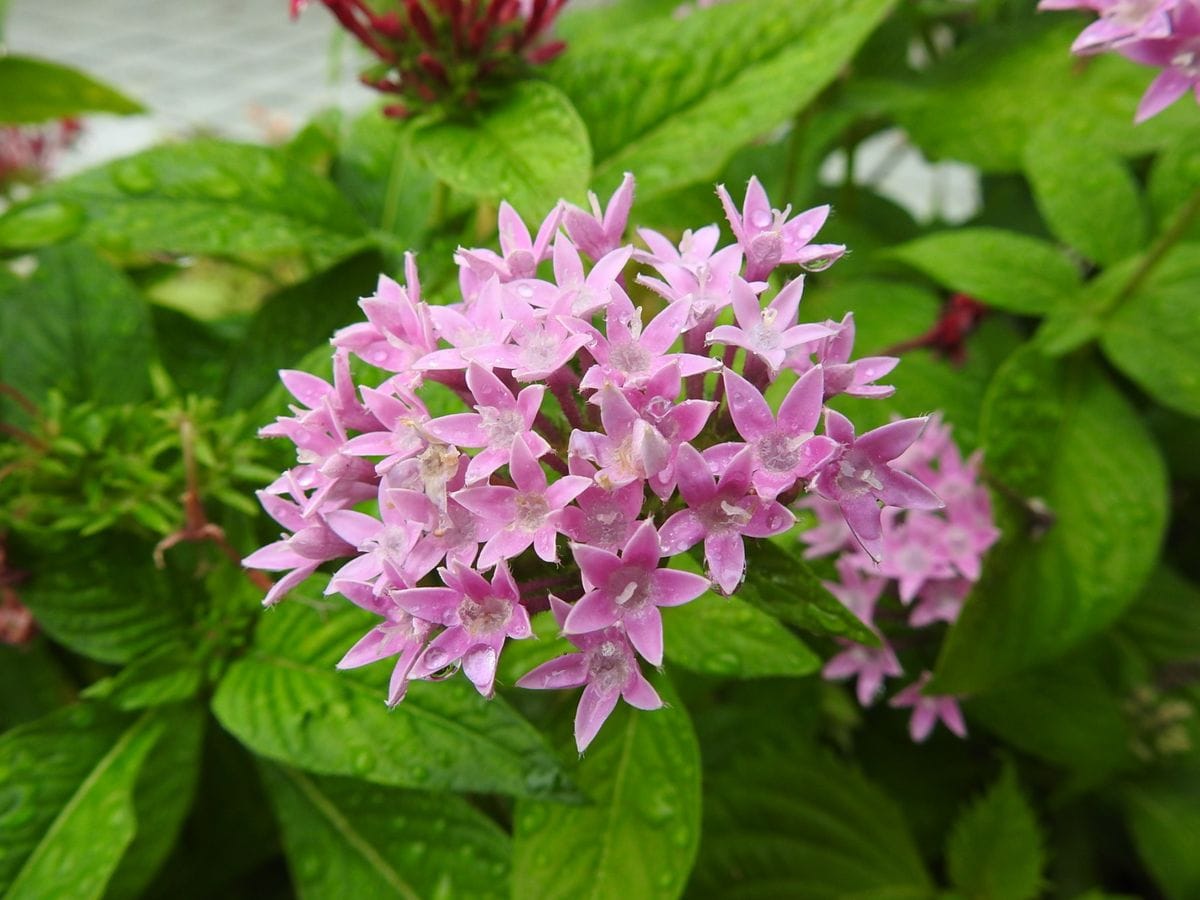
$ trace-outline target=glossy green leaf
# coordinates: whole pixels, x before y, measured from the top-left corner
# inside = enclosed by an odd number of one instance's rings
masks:
[[[888,0],[834,0],[818,4],[779,0],[743,0],[695,10],[683,20],[660,16],[588,41],[564,56],[551,68],[549,77],[574,101],[591,134],[596,161],[594,182],[603,192],[615,188],[626,170],[637,175],[639,196],[646,199],[670,189],[717,176],[721,167],[740,147],[778,126],[810,102],[834,78],[893,4]]]
[[[492,201],[508,200],[523,216],[540,221],[560,198],[581,201],[591,173],[592,153],[587,129],[569,100],[559,90],[544,82],[530,81],[517,84],[501,103],[470,122],[442,122],[417,127],[410,135],[411,146],[436,177],[460,192]]]
[[[669,706],[653,711],[635,710],[621,703],[582,757],[575,777],[591,803],[570,806],[523,799],[517,803],[514,821],[513,897],[595,899],[611,897],[674,898],[681,893],[695,858],[700,832],[700,752],[688,715],[663,678],[655,682]]]
[[[136,659],[113,676],[90,685],[82,694],[89,699],[103,700],[110,705],[125,711],[134,711],[148,707],[181,702],[192,698],[198,693],[204,683],[204,673],[186,645],[169,645],[147,656]]]
[[[770,541],[746,541],[746,578],[735,594],[737,598],[783,622],[822,636],[843,637],[872,646],[878,646],[878,637],[829,592],[820,578],[800,556]]]
[[[48,897],[99,898],[134,838],[137,825],[133,794],[141,769],[166,725],[165,717],[150,711],[133,720],[89,706],[74,706],[14,730],[0,738],[0,794],[0,889],[9,900],[43,900]]]
[[[143,107],[111,87],[96,81],[78,70],[53,62],[24,56],[0,55],[0,124],[24,124],[78,116],[85,113],[97,112],[127,114],[142,112]]]
[[[122,252],[231,255],[300,254],[310,258],[319,269],[349,255],[365,243],[365,224],[330,182],[305,169],[277,149],[211,140],[200,140],[154,148],[101,166],[52,185],[0,217],[0,234],[11,216],[28,216],[42,203],[77,208],[83,212],[83,239]]]
[[[336,330],[362,318],[357,299],[372,294],[382,269],[382,261],[377,253],[364,253],[268,297],[249,322],[242,338],[229,353],[225,366],[225,409],[230,412],[251,407],[279,383],[279,370],[296,366],[313,347],[326,346],[325,359],[333,358],[326,344]],[[331,369],[328,365],[320,377],[331,379]]]
[[[1044,857],[1040,830],[1035,816],[1021,792],[1012,767],[1006,767],[997,783],[961,815],[950,834],[947,849],[947,866],[951,884],[965,898],[972,900],[1031,900],[1040,894]]]
[[[132,900],[141,896],[164,862],[177,840],[192,803],[200,773],[206,710],[198,704],[159,707],[152,715],[163,722],[162,733],[143,764],[134,787],[133,804],[137,822],[136,834],[109,883],[104,896],[106,900]]]
[[[40,252],[37,269],[28,280],[14,284],[0,298],[0,379],[40,404],[51,389],[58,390],[70,401],[92,400],[115,404],[140,400],[149,393],[149,368],[152,352],[149,312],[145,301],[124,275],[83,245],[69,245]]]
[[[33,610],[41,628],[54,639],[80,653],[106,663],[124,663],[157,651],[164,645],[186,641],[195,589],[188,576],[157,569],[152,562],[150,545],[127,537],[79,539],[73,546],[68,560],[57,555],[37,557],[33,574],[22,590],[22,601]]]
[[[713,675],[740,678],[754,678],[808,675],[820,668],[821,659],[775,618],[759,610],[737,597],[722,597],[710,591],[693,601],[664,613],[666,657],[670,662],[694,671]]]
[[[1127,820],[1139,853],[1168,900],[1190,900],[1200,894],[1200,857],[1195,850],[1200,844],[1200,769],[1193,764],[1135,784],[1125,792]]]
[[[964,293],[993,307],[1023,314],[1043,315],[1053,311],[1080,288],[1080,276],[1074,265],[1054,246],[1033,237],[993,228],[962,228],[928,235],[887,251],[886,256],[903,262],[921,271],[948,289]]]
[[[1005,527],[1005,541],[989,554],[983,578],[946,639],[936,672],[941,690],[970,693],[1001,684],[1017,672],[1061,655],[1115,620],[1136,595],[1155,564],[1167,517],[1166,474],[1159,452],[1134,409],[1100,369],[1081,360],[1072,364],[1048,360],[1032,345],[1019,351],[1000,368],[987,395],[983,417],[985,465],[1010,498],[1030,498],[1046,505],[1054,521],[1040,523],[1016,503]]]
[[[1055,235],[1093,261],[1106,265],[1133,255],[1145,244],[1149,233],[1149,218],[1136,179],[1115,153],[1089,143],[1064,140],[1052,123],[1033,136],[1024,149],[1024,170],[1032,186],[1039,210]]]
[[[510,839],[498,826],[460,797],[383,787],[349,779],[314,776],[293,768],[263,764],[263,778],[276,811],[293,880],[301,898],[348,896],[413,900],[436,897],[507,898]]]
[[[73,699],[76,692],[76,684],[51,643],[43,636],[35,635],[31,640],[16,645],[0,645],[0,732],[42,717]]]
[[[1114,311],[1104,324],[1100,344],[1111,361],[1162,404],[1191,416],[1200,416],[1200,356],[1196,351],[1200,344],[1200,243],[1185,243],[1176,246]]]
[[[767,750],[749,743],[721,768],[705,771],[704,845],[690,889],[697,896],[717,896],[731,900],[772,897],[803,897],[807,900],[840,900],[851,896],[917,900],[929,897],[933,887],[903,815],[894,801],[854,769],[813,746],[794,742]]]
[[[252,652],[232,665],[218,686],[212,708],[224,727],[258,754],[321,774],[353,776],[380,783],[408,787],[548,796],[569,795],[559,763],[534,729],[501,699],[484,700],[462,676],[439,682],[412,683],[406,699],[392,711],[385,706],[388,663],[351,671],[338,671],[333,666],[357,640],[376,624],[377,619],[347,604],[326,614],[294,601],[263,613]]]
[[[1141,155],[1169,143],[1193,119],[1183,103],[1134,128],[1132,118],[1152,73],[1113,54],[1098,56],[1082,62],[1068,50],[1083,23],[1079,18],[1048,13],[1041,22],[982,29],[978,38],[963,43],[948,57],[911,84],[874,84],[863,87],[885,105],[928,157],[957,159],[990,171],[1013,171],[1021,168],[1026,142],[1052,122],[1063,144],[1086,144],[1128,156]]]

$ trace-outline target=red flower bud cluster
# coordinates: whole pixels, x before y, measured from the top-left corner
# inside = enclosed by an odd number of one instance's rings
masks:
[[[519,76],[532,64],[545,63],[563,51],[564,43],[546,38],[548,30],[567,0],[394,0],[389,11],[377,12],[363,0],[321,0],[338,22],[379,60],[361,75],[364,83],[399,100],[385,109],[386,114],[404,118],[434,106],[446,111],[459,111],[477,106],[489,88]],[[292,16],[298,15],[309,0],[291,0]]]

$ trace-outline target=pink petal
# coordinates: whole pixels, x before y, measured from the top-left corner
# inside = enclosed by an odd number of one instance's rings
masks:
[[[726,369],[723,376],[730,412],[740,435],[747,441],[753,441],[775,429],[775,418],[767,402],[760,391],[744,378],[730,369]]]
[[[621,611],[609,596],[597,589],[585,594],[573,607],[563,626],[563,633],[568,635],[591,633],[613,625],[621,618]]]
[[[790,436],[813,432],[817,426],[823,406],[824,382],[824,374],[821,366],[815,366],[799,378],[786,395],[780,406],[778,419],[781,431]]]
[[[540,465],[533,455],[527,443],[522,435],[517,435],[513,440],[509,465],[509,470],[518,490],[524,493],[545,494],[547,486],[547,480],[545,474]]]
[[[784,324],[795,322],[797,317],[804,286],[804,276],[801,275],[786,284],[769,304],[769,308],[775,310],[780,329]],[[823,326],[809,326],[823,329],[824,334],[818,336],[824,336],[832,332]]]
[[[675,513],[663,525],[659,531],[660,540],[665,555],[675,555],[687,550],[702,540],[706,533],[706,528],[693,510],[686,509]]]
[[[713,579],[725,594],[729,595],[735,592],[744,575],[745,565],[745,553],[743,540],[740,534],[731,531],[709,534],[705,539],[705,559]]]
[[[612,576],[622,568],[622,562],[615,553],[603,549],[582,544],[572,545],[572,554],[579,566],[586,586],[597,588],[606,584]]]
[[[463,657],[462,671],[475,686],[482,696],[491,697],[494,692],[494,683],[498,661],[498,655],[495,649],[490,646],[481,646],[470,649]]]
[[[391,598],[395,604],[413,616],[428,622],[434,622],[446,625],[451,625],[457,622],[457,606],[461,598],[457,592],[448,588],[413,588],[391,592]]]
[[[576,687],[586,682],[589,670],[586,653],[571,653],[545,662],[517,680],[516,686],[529,689],[560,689]]]
[[[895,421],[875,429],[859,437],[855,443],[855,448],[865,452],[874,459],[887,461],[897,458],[920,436],[928,421],[928,416]]]
[[[636,617],[624,619],[626,633],[637,652],[652,665],[657,666],[661,665],[663,657],[663,629],[661,616],[656,606],[648,606]]]
[[[575,720],[575,737],[577,748],[581,754],[591,742],[615,707],[619,696],[619,692],[603,693],[592,684],[588,684],[581,697]]]
[[[707,465],[699,452],[689,444],[685,443],[678,448],[676,466],[679,490],[687,504],[694,507],[701,505],[714,497],[716,493],[716,487]]]
[[[652,521],[647,520],[638,527],[625,545],[622,552],[622,561],[625,566],[631,566],[643,569],[656,569],[662,555],[658,535]]]
[[[735,276],[730,288],[730,293],[736,321],[742,330],[748,331],[762,322],[762,308],[758,297],[751,286],[743,279]]]
[[[654,603],[658,606],[677,606],[690,602],[709,590],[711,584],[707,578],[696,573],[672,569],[660,569],[651,574]]]
[[[661,708],[663,704],[662,700],[649,682],[644,677],[639,670],[635,669],[627,683],[622,690],[622,697],[629,705],[642,710],[651,710]]]

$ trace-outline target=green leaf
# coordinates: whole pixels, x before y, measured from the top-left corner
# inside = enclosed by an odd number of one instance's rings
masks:
[[[333,357],[326,344],[335,330],[361,318],[358,298],[373,293],[383,264],[376,252],[358,255],[305,281],[290,286],[270,296],[250,320],[242,339],[230,353],[225,367],[226,377],[224,408],[230,412],[251,407],[279,383],[279,369],[292,368],[315,346],[326,346],[326,359]],[[321,375],[328,380],[331,376],[329,369]]]
[[[878,637],[828,591],[819,577],[803,559],[771,541],[747,541],[746,552],[747,561],[746,576],[735,597],[783,622],[822,636],[843,637],[871,646],[879,646]]]
[[[669,705],[659,710],[640,711],[621,703],[582,758],[576,774],[580,786],[592,802],[588,805],[570,806],[523,799],[518,802],[514,818],[513,896],[542,898],[603,898],[623,896],[649,899],[678,897],[685,885],[696,854],[700,833],[700,752],[688,715],[662,678],[656,684]]]
[[[848,897],[928,898],[933,888],[902,813],[893,800],[855,770],[819,749],[795,743],[769,749],[749,745],[719,768],[705,771],[703,847],[691,886],[694,895],[726,898],[803,897],[807,900],[841,900]]]
[[[997,783],[959,817],[950,835],[947,848],[947,868],[952,885],[968,900],[1029,900],[1039,895],[1044,858],[1040,831],[1035,817],[1019,788],[1013,768],[1006,767]]]
[[[1092,144],[1064,140],[1055,123],[1033,135],[1024,150],[1024,170],[1032,186],[1039,210],[1055,235],[1097,263],[1109,265],[1133,254],[1145,244],[1149,231],[1149,218],[1136,181],[1129,170],[1115,153]]]
[[[164,717],[150,711],[135,719],[119,717],[90,706],[75,706],[9,732],[0,739],[0,794],[0,889],[9,900],[55,897],[99,898],[135,834],[137,824],[132,795],[142,766],[166,725]]]
[[[899,260],[921,271],[946,288],[964,293],[991,306],[1021,314],[1042,315],[1052,312],[1080,288],[1080,276],[1074,265],[1053,245],[1025,235],[992,228],[963,228],[931,234],[886,251],[886,257]]]
[[[196,587],[186,577],[158,569],[152,564],[150,545],[122,536],[77,540],[66,559],[54,554],[35,559],[32,578],[22,587],[22,600],[35,614],[40,626],[54,639],[80,653],[103,662],[125,663],[158,650],[162,646],[186,641]]]
[[[48,187],[0,217],[0,234],[11,216],[29,216],[35,208],[48,203],[83,210],[83,239],[122,252],[230,255],[305,254],[318,269],[350,255],[365,244],[365,225],[339,192],[326,180],[299,166],[281,150],[205,139],[154,148],[98,167]]]
[[[544,82],[530,81],[517,84],[500,104],[487,110],[479,119],[468,123],[442,122],[416,127],[410,136],[412,148],[435,176],[459,192],[493,201],[508,200],[522,216],[540,219],[562,198],[582,200],[591,172],[592,155],[587,129],[569,100],[559,90]]]
[[[1200,659],[1200,588],[1171,568],[1162,565],[1151,576],[1142,591],[1119,623],[1119,632],[1132,640],[1154,663],[1165,663]]]
[[[665,613],[665,654],[670,661],[696,672],[737,678],[796,677],[810,674],[821,667],[821,659],[776,619],[736,597],[721,597],[709,591],[694,601]]]
[[[347,605],[322,616],[296,600],[263,614],[251,653],[233,664],[219,683],[212,710],[227,730],[260,755],[322,774],[354,776],[382,784],[462,791],[491,791],[518,795],[573,796],[563,781],[561,766],[532,727],[500,699],[484,700],[464,678],[411,684],[406,700],[389,712],[385,703],[389,666],[385,663],[353,671],[337,671],[333,666],[358,639],[378,623],[376,618]]]
[[[995,686],[1019,671],[1053,659],[1110,624],[1132,600],[1154,566],[1167,519],[1166,474],[1159,452],[1136,412],[1100,369],[1085,360],[1052,361],[1042,357],[1036,347],[1026,346],[1000,368],[988,392],[983,413],[985,466],[1010,497],[1035,499],[1046,504],[1054,519],[1048,530],[1014,503],[1004,542],[988,556],[984,576],[945,640],[937,670],[937,690],[967,694]]]
[[[967,699],[965,708],[970,720],[976,722],[1014,747],[1069,771],[1084,783],[1099,781],[1129,764],[1131,735],[1122,705],[1124,698],[1106,682],[1102,661],[1097,658],[1074,656],[1017,675],[985,694]]]
[[[1176,246],[1113,312],[1105,323],[1100,344],[1111,361],[1161,403],[1186,414],[1200,417],[1200,362],[1195,349],[1200,346],[1200,243],[1184,243]]]
[[[18,725],[38,719],[75,698],[76,688],[74,681],[48,640],[43,635],[35,635],[29,642],[13,645],[0,645],[0,733]]]
[[[24,124],[76,116],[93,112],[128,114],[143,112],[143,107],[112,88],[96,81],[79,71],[60,64],[24,56],[0,55],[0,124]]]
[[[1190,123],[1189,111],[1181,105],[1133,128],[1134,111],[1153,74],[1114,55],[1098,56],[1082,62],[1068,51],[1082,23],[1077,17],[1049,15],[1039,22],[1022,21],[1007,27],[980,29],[980,37],[966,42],[911,85],[876,83],[860,86],[886,102],[894,116],[928,157],[957,159],[990,171],[1013,171],[1021,168],[1026,142],[1053,121],[1063,144],[1093,146],[1125,156],[1139,156],[1172,142]]]
[[[495,823],[457,796],[385,788],[350,779],[318,777],[287,767],[262,765],[263,778],[279,819],[292,878],[301,898],[358,897],[385,898],[474,897],[499,898],[508,896],[509,838]]]
[[[0,341],[5,351],[0,356],[0,379],[40,404],[52,388],[72,401],[93,400],[112,405],[140,400],[149,392],[149,365],[152,353],[148,306],[127,278],[88,248],[77,244],[44,250],[37,258],[38,267],[31,277],[0,296]]]
[[[1188,768],[1147,779],[1129,788],[1124,794],[1128,820],[1138,852],[1168,900],[1190,900],[1200,894],[1200,856],[1195,852],[1200,843],[1200,769],[1194,765]]]
[[[601,190],[613,190],[626,170],[637,174],[639,197],[647,199],[670,189],[715,177],[736,150],[782,123],[813,100],[838,73],[892,6],[891,0],[834,0],[822,3],[798,3],[793,0],[744,0],[695,11],[683,20],[661,17],[608,33],[561,56],[548,76],[574,101],[591,135],[596,162],[594,182]]]
[[[1160,229],[1165,228],[1180,209],[1200,188],[1200,131],[1194,127],[1179,134],[1176,141],[1161,152],[1156,159],[1150,173],[1147,193],[1156,222]],[[1186,238],[1193,241],[1200,240],[1200,221],[1194,221],[1186,234]]]
[[[164,722],[161,735],[143,764],[134,789],[133,802],[137,823],[136,835],[125,853],[104,894],[105,900],[130,900],[140,897],[166,859],[177,839],[191,805],[199,777],[206,713],[200,705],[177,705],[169,708],[160,707],[153,715]]]
[[[739,678],[787,677],[811,674],[821,666],[821,659],[775,618],[753,607],[737,597],[723,597],[709,591],[687,604],[664,612],[665,654],[671,662],[700,673]],[[676,559],[682,567],[695,572],[701,572],[701,565],[685,554]]]
[[[103,700],[118,709],[125,711],[134,711],[148,707],[180,702],[194,697],[203,685],[204,674],[186,645],[170,645],[154,653],[133,661],[115,675],[90,685],[81,695],[90,699]]]

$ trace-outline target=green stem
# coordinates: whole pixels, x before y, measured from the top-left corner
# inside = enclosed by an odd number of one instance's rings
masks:
[[[1200,213],[1200,189],[1199,187],[1177,212],[1166,229],[1152,245],[1133,274],[1118,293],[1100,311],[1101,315],[1110,314],[1133,295],[1172,248],[1185,234]]]

